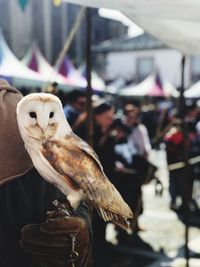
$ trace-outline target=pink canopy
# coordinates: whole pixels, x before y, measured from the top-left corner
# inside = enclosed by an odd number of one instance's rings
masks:
[[[77,86],[76,82],[72,79],[70,77],[64,76],[56,72],[53,67],[49,64],[42,54],[40,50],[37,45],[38,44],[33,44],[32,46],[22,60],[23,64],[32,70],[42,75],[43,78],[47,81],[51,81],[51,82],[55,81],[59,83],[60,84],[72,86]]]
[[[5,78],[14,83],[15,86],[32,86],[41,85],[45,82],[44,78],[40,74],[33,71],[28,68],[21,63],[15,56],[12,52],[7,44],[1,31],[0,32],[0,76]]]
[[[58,69],[58,73],[68,78],[73,81],[76,85],[81,87],[85,87],[87,86],[87,82],[84,76],[82,76],[80,72],[76,69],[70,59],[66,56]]]
[[[129,85],[128,87],[124,88],[121,89],[120,94],[120,95],[129,97],[130,96],[146,96],[161,97],[165,97],[172,96],[176,97],[180,94],[178,92],[173,85],[166,81],[161,81],[160,75],[158,73],[154,73],[154,74],[149,75],[145,80],[140,83],[136,85]]]
[[[159,74],[158,74],[154,77],[155,81],[153,85],[152,83],[152,86],[149,91],[148,95],[151,96],[162,97],[169,96],[169,92],[165,91],[163,87],[163,85]]]

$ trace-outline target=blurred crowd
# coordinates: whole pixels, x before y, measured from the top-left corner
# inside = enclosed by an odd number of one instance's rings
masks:
[[[111,97],[94,95],[92,99],[93,127],[93,147],[99,157],[104,169],[105,173],[121,194],[133,211],[135,218],[133,225],[131,225],[132,233],[127,233],[115,227],[117,235],[117,241],[119,245],[132,246],[137,246],[141,245],[150,249],[147,244],[140,242],[138,232],[143,231],[138,222],[138,218],[143,211],[142,194],[142,186],[154,180],[156,185],[160,184],[160,191],[162,191],[162,183],[156,175],[157,167],[148,159],[152,149],[160,149],[161,145],[165,148],[169,175],[169,180],[170,208],[178,213],[184,213],[191,212],[198,215],[199,208],[197,202],[193,197],[194,181],[200,179],[200,110],[199,103],[195,101],[190,101],[185,103],[184,114],[179,114],[178,104],[175,100],[153,99],[150,101],[142,101],[125,100],[117,101]],[[72,128],[75,133],[88,142],[88,128],[87,97],[85,92],[76,89],[71,91],[65,95],[57,90],[57,84],[53,84],[45,90],[60,97],[62,102],[65,115]],[[106,224],[97,214],[93,214],[94,251],[96,260],[99,265],[109,249],[110,244],[106,240]]]

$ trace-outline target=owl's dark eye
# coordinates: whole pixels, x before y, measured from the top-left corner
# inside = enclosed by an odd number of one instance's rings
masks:
[[[54,112],[50,112],[49,117],[49,118],[53,118],[54,114]]]
[[[30,112],[29,115],[31,118],[37,118],[37,114],[34,112]]]

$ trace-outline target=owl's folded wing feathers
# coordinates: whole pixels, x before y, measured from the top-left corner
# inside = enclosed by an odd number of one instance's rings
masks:
[[[72,182],[78,187],[82,189],[86,197],[89,201],[97,210],[104,219],[105,221],[110,220],[126,229],[128,226],[127,219],[133,219],[133,214],[129,207],[124,201],[119,193],[104,174],[103,169],[95,152],[87,143],[74,134],[65,136],[65,138],[59,138],[59,140],[54,140],[46,141],[42,146],[41,150],[42,154],[52,167],[59,173],[71,179]]]

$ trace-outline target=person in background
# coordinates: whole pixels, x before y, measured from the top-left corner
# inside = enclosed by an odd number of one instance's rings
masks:
[[[144,103],[141,107],[141,115],[140,115],[142,123],[143,123],[148,130],[148,134],[151,141],[152,142],[156,136],[156,132],[158,125],[159,121],[158,121],[160,116],[159,112],[155,104],[153,103]]]
[[[183,155],[184,147],[184,139],[180,123],[177,123],[168,131],[164,138],[165,143],[166,145],[166,149],[167,161],[169,169],[169,191],[171,199],[170,208],[174,210],[178,210],[179,207],[177,203],[177,197],[180,196],[182,201],[182,204],[185,205],[186,200],[184,196],[185,196],[185,194],[181,188],[180,184],[183,182],[183,171],[184,171],[182,167],[180,168],[176,168],[176,165],[173,169],[171,166],[178,163],[183,161],[184,153]]]
[[[138,168],[137,173],[137,183],[135,197],[135,203],[134,207],[136,211],[135,213],[136,215],[135,225],[133,227],[136,234],[141,229],[138,224],[138,217],[142,212],[143,208],[142,199],[142,193],[141,189],[145,179],[144,175],[146,174],[143,171],[148,163],[147,161],[151,150],[151,147],[149,138],[147,128],[141,123],[139,118],[140,112],[138,107],[132,104],[126,104],[124,107],[124,122],[130,129],[130,133],[127,139],[128,144],[130,147],[134,147],[135,151],[133,156],[132,159],[133,164]]]
[[[63,91],[58,88],[59,84],[57,82],[53,82],[51,83],[47,86],[43,88],[43,92],[45,93],[49,93],[57,96],[60,100],[63,106],[65,101],[65,96]],[[40,89],[39,91],[35,90],[37,91],[35,92],[40,92]]]
[[[118,244],[124,246],[131,246],[148,249],[152,249],[149,245],[140,239],[138,235],[139,226],[137,221],[140,210],[141,188],[145,182],[145,178],[147,175],[149,164],[147,160],[139,155],[137,155],[137,150],[133,142],[129,143],[128,140],[131,133],[132,129],[125,124],[122,120],[116,119],[113,126],[114,130],[115,142],[115,167],[116,175],[115,173],[116,181],[116,186],[119,191],[124,199],[128,204],[131,208],[135,216],[135,220],[131,226],[132,230],[132,233],[128,233],[116,227]]]
[[[75,125],[77,124],[77,121],[81,115],[85,110],[87,100],[86,95],[86,93],[79,90],[74,90],[70,92],[67,97],[69,103],[64,106],[64,111],[66,118],[73,130],[79,126]]]
[[[198,132],[196,127],[198,111],[197,106],[193,103],[186,103],[184,120],[185,126],[187,133],[187,141],[184,135],[183,130],[183,126],[180,120],[172,118],[178,122],[174,124],[167,133],[164,138],[166,145],[167,159],[169,171],[169,191],[171,198],[170,208],[175,211],[183,213],[187,210],[193,212],[197,210],[197,205],[192,196],[193,190],[193,185],[195,177],[195,173],[199,172],[199,168],[198,164],[189,164],[188,172],[187,176],[185,173],[185,169],[183,165],[185,161],[185,155],[187,154],[189,160],[199,155],[200,147],[198,136]],[[177,197],[180,197],[181,201],[181,204],[177,203]]]
[[[200,151],[200,145],[197,127],[199,111],[196,102],[187,102],[186,100],[185,115],[184,120],[186,125],[188,137],[188,150],[189,164],[189,175],[188,179],[186,183],[187,185],[188,207],[190,212],[194,212],[198,211],[198,206],[194,198],[193,197],[193,191],[194,181],[198,176],[199,169],[199,165],[198,161],[197,163],[192,162],[194,158],[199,157]]]
[[[132,104],[126,104],[124,108],[124,113],[125,117],[124,118],[125,124],[131,128],[131,134],[130,134],[128,142],[133,142],[134,145],[137,151],[137,155],[139,155],[147,159],[151,150],[151,146],[150,141],[148,134],[147,128],[140,122],[140,118],[139,117],[140,113],[139,108]]]
[[[138,175],[137,171],[133,166],[133,156],[137,152],[132,142],[131,146],[128,142],[128,138],[131,132],[130,128],[126,125],[120,119],[116,119],[113,126],[114,130],[115,142],[114,150],[115,154],[115,177],[116,181],[115,184],[118,190],[124,199],[131,208],[134,215],[138,197],[137,195],[140,190],[138,190],[138,185],[140,188],[140,179],[138,179]],[[115,227],[117,234],[117,240],[119,245],[132,245],[131,242],[132,241],[131,236],[127,232],[122,230],[117,226]]]
[[[58,209],[53,206],[52,201],[57,200],[63,202],[65,198],[63,194],[52,185],[46,182],[33,167],[31,159],[26,151],[18,129],[16,117],[16,107],[22,96],[18,90],[12,87],[4,80],[0,80],[0,121],[1,125],[0,138],[0,155],[1,155],[0,168],[0,267],[31,267],[52,266],[57,267],[72,266],[70,259],[72,245],[72,241],[70,235],[73,233],[77,235],[75,239],[75,248],[79,255],[75,263],[77,267],[87,267],[91,266],[90,247],[91,242],[90,233],[90,219],[87,206],[84,203],[78,208],[76,216],[72,216],[67,218],[63,208]]]
[[[51,83],[47,86],[45,87],[43,91],[46,93],[50,93],[56,95],[57,95],[59,90],[58,89],[58,83],[57,82],[53,82]]]

